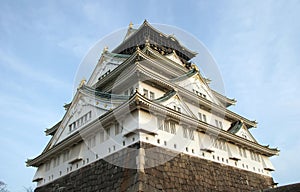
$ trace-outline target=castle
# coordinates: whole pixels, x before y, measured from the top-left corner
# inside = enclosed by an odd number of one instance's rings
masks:
[[[259,144],[251,134],[249,130],[258,124],[231,111],[227,108],[237,102],[211,89],[209,85],[210,81],[201,75],[198,67],[190,61],[197,53],[186,48],[172,35],[167,35],[155,28],[146,21],[136,30],[131,23],[123,41],[111,52],[105,48],[89,80],[81,82],[71,102],[64,106],[67,112],[58,123],[45,131],[46,135],[51,135],[51,140],[40,155],[27,161],[28,166],[38,167],[33,179],[37,184],[36,191],[153,191],[251,191],[272,188],[275,184],[270,173],[275,170],[268,158],[278,154],[280,150]]]

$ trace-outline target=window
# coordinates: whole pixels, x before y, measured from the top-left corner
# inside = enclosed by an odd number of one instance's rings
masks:
[[[167,132],[169,132],[169,122],[168,121],[164,121],[164,130]]]
[[[260,162],[260,156],[256,153],[255,153],[252,151],[250,151],[250,153],[251,159],[255,161]]]
[[[96,136],[93,136],[89,138],[88,141],[88,147],[89,149],[95,147],[96,145]]]
[[[223,140],[215,140],[214,138],[213,147],[224,151],[228,151],[227,150],[226,142]]]
[[[170,121],[166,120],[158,119],[158,129],[163,131],[168,132],[172,134],[176,134],[176,123],[174,121]]]
[[[223,125],[221,121],[215,120],[216,127],[221,128],[222,130],[223,126]]]
[[[219,126],[218,120],[215,120],[216,127],[220,127]]]
[[[227,149],[227,148],[226,144],[224,140],[219,140],[219,148],[224,151],[228,150]]]
[[[110,128],[106,128],[105,131],[105,140],[108,140],[110,136]]]
[[[245,158],[247,158],[246,149],[243,149],[243,154]]]
[[[183,127],[183,136],[184,138],[188,138],[192,140],[194,140],[194,130],[186,127]]]
[[[239,148],[239,153],[241,157],[243,157],[242,148]]]
[[[75,130],[81,126],[87,123],[91,118],[91,111],[89,111],[89,112],[82,116],[77,120],[69,125],[69,132],[71,132]]]
[[[188,129],[189,131],[189,138],[192,140],[194,140],[194,130],[190,129]]]
[[[202,115],[199,111],[198,116],[199,120],[202,121]]]
[[[144,97],[148,98],[149,97],[148,94],[148,90],[144,89],[143,88]]]
[[[60,156],[58,156],[54,158],[53,163],[53,167],[57,167],[59,165],[60,161]]]
[[[176,128],[175,123],[171,121],[170,124],[171,132],[172,134],[176,134]]]
[[[183,127],[183,136],[184,138],[188,138],[187,128],[185,127]]]
[[[241,147],[239,147],[239,152],[241,157],[243,157],[247,158],[246,149],[245,149]]]
[[[150,92],[150,98],[151,100],[155,99],[155,95],[154,92]]]
[[[199,96],[204,97],[202,98],[206,98],[206,95],[194,89],[193,88],[193,92]]]
[[[159,119],[157,119],[158,121],[158,128],[159,130],[163,130],[163,120]]]
[[[199,112],[198,114],[200,122],[201,121],[206,122],[206,115],[203,114]]]
[[[100,131],[100,143],[104,142],[105,136],[104,138],[105,134],[104,136],[104,131],[102,131],[104,130]]]
[[[69,160],[69,150],[66,150],[63,154],[63,162],[67,162],[65,161]]]
[[[45,171],[49,171],[50,170],[51,162],[52,161],[48,161],[45,165]]]
[[[179,107],[177,107],[177,111],[180,112],[181,112],[181,108]]]
[[[176,106],[174,106],[174,110],[179,111],[177,112],[181,112],[181,108]]]
[[[115,135],[116,135],[120,134],[121,130],[120,132],[120,125],[117,121],[117,123],[115,123]]]
[[[219,121],[219,125],[221,129],[223,129],[223,125],[221,121]]]

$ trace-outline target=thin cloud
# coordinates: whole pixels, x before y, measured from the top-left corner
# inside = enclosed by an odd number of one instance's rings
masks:
[[[0,65],[5,68],[12,70],[15,72],[17,77],[20,78],[24,77],[28,80],[29,79],[35,82],[39,82],[44,85],[46,85],[50,87],[54,87],[63,89],[67,89],[73,86],[69,84],[68,83],[50,75],[46,72],[35,69],[19,60],[17,57],[9,55],[5,53],[0,49]]]

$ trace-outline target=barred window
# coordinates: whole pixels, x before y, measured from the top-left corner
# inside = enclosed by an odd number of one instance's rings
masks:
[[[183,136],[184,138],[188,138],[188,133],[186,132],[188,132],[186,127],[183,127]]]
[[[174,122],[170,122],[171,133],[174,134],[176,134],[176,127]]]

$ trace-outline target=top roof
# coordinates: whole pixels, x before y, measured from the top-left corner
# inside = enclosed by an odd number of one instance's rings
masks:
[[[135,51],[137,46],[141,46],[142,47],[144,46],[146,42],[149,42],[152,47],[154,47],[161,52],[166,53],[164,54],[169,54],[175,51],[177,55],[185,61],[189,61],[191,58],[195,57],[197,53],[193,51],[192,51],[180,44],[178,40],[172,35],[166,35],[153,27],[145,20],[141,26],[137,29],[133,29],[131,24],[129,27],[126,35],[123,42],[116,48],[112,51],[113,53],[126,54],[131,54]]]

